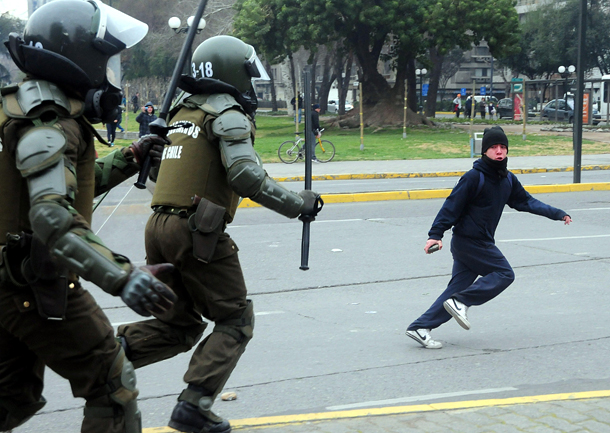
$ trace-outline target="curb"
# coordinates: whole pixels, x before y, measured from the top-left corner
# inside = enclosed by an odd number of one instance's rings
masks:
[[[387,407],[303,414],[249,418],[230,421],[232,429],[237,430],[249,428],[263,429],[267,427],[275,427],[284,425],[358,418],[370,416],[377,416],[400,415],[415,413],[492,407],[503,406],[532,404],[546,402],[580,400],[610,397],[610,390],[600,390],[583,392],[554,394],[496,399],[462,401]],[[176,431],[168,427],[143,428],[142,433],[170,433]]]
[[[364,179],[380,179],[403,178],[449,177],[459,177],[465,174],[468,170],[463,171],[435,172],[403,173],[379,173],[357,174],[336,174],[318,175],[312,176],[312,180],[320,181],[321,180],[341,180]],[[542,168],[520,169],[511,169],[510,171],[516,174],[549,173],[560,172],[574,172],[574,167],[565,167],[561,168]],[[588,165],[581,167],[581,171],[604,170],[610,170],[610,165]],[[273,177],[278,182],[283,182],[304,181],[304,176],[289,176],[285,177]]]
[[[452,189],[431,189],[427,190],[416,190],[398,191],[336,194],[321,194],[324,203],[347,203],[377,201],[404,200],[415,200],[439,198],[446,198],[451,193]],[[606,191],[610,190],[610,182],[602,182],[600,183],[590,183],[543,185],[536,185],[524,186],[525,190],[532,194],[592,191]],[[240,208],[247,208],[260,207],[262,206],[246,198],[244,198],[238,206]]]

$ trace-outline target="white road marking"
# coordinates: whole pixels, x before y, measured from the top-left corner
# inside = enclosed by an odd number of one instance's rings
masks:
[[[501,388],[477,390],[427,395],[400,398],[372,401],[350,404],[325,407],[327,410],[332,411],[346,410],[376,406],[386,406],[398,404],[422,401],[465,396],[471,395],[486,394],[510,391],[514,391],[518,389],[510,386],[505,388]]]
[[[610,234],[604,234],[602,235],[595,235],[573,236],[560,237],[538,238],[531,238],[515,239],[497,240],[496,242],[500,243],[517,242],[543,241],[563,240],[582,239],[601,238],[610,237]]]
[[[281,311],[277,310],[279,311],[269,311],[255,312],[255,316],[264,316],[268,315],[285,314],[285,311]],[[110,324],[115,328],[117,328],[122,325],[127,324],[133,323],[138,321],[140,320],[136,319],[132,321],[120,322],[114,322]]]

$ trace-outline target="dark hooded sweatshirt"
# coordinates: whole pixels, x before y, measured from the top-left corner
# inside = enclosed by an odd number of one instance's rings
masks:
[[[473,165],[473,169],[462,176],[443,205],[436,217],[428,234],[430,239],[442,240],[444,232],[452,227],[454,235],[495,243],[495,232],[506,204],[516,210],[543,216],[553,220],[562,220],[567,213],[560,209],[548,205],[532,197],[523,187],[514,174],[508,171],[508,177],[501,177],[496,170],[481,159],[477,159]],[[484,176],[484,182],[477,195],[482,172]]]
[[[139,137],[150,134],[149,129],[149,124],[158,118],[154,113],[154,105],[149,101],[144,107],[153,106],[152,114],[148,114],[148,112],[141,112],[136,118],[136,122],[140,123],[139,128]]]

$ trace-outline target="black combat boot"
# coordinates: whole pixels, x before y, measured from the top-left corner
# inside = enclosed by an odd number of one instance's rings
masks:
[[[231,427],[228,421],[217,416],[212,413],[212,417],[208,417],[200,412],[197,407],[185,401],[181,401],[175,406],[168,426],[181,432],[204,433],[231,433]]]

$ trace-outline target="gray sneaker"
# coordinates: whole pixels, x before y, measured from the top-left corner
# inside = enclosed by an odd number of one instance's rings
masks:
[[[442,348],[442,343],[438,341],[432,339],[429,329],[418,329],[416,330],[407,330],[406,335],[414,340],[420,344],[425,348],[430,349],[438,349]]]
[[[467,317],[468,306],[467,306],[454,298],[450,298],[443,303],[445,309],[458,323],[463,329],[469,330],[471,326]]]

